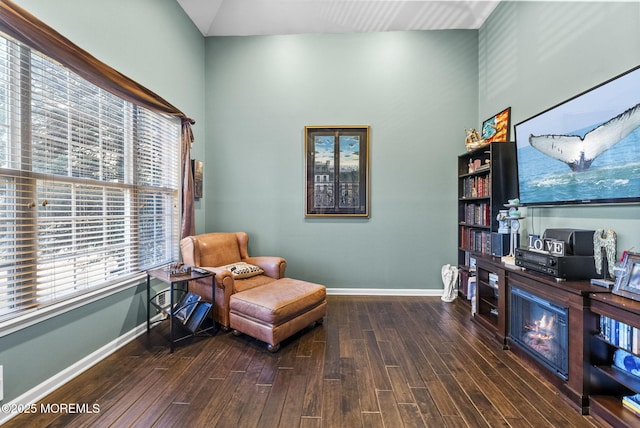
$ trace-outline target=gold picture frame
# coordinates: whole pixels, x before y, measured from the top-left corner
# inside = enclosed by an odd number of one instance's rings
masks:
[[[326,126],[314,125],[305,127],[305,178],[306,190],[305,217],[369,217],[369,139],[370,127],[366,125]]]

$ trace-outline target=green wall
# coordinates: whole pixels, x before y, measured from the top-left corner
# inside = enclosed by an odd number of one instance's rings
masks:
[[[251,255],[283,255],[288,261],[287,276],[325,284],[331,288],[392,289],[442,289],[440,269],[443,264],[456,262],[456,156],[464,151],[464,128],[475,126],[477,113],[478,31],[471,30],[241,37],[215,37],[206,39],[206,98],[207,143],[206,166],[209,173],[206,230],[211,231],[246,230],[250,235]],[[371,125],[370,152],[370,219],[304,219],[304,125],[348,125]]]
[[[479,123],[507,106],[512,106],[513,125],[568,99],[640,64],[640,2],[502,2],[479,31]],[[523,211],[527,218],[524,223],[523,236],[530,232],[541,233],[547,228],[557,228],[614,229],[618,235],[618,248],[640,250],[640,204],[607,206],[531,208]]]
[[[175,0],[67,0],[60,2],[45,0],[18,0],[17,3],[98,58],[157,93],[198,121],[193,130],[198,141],[194,146],[195,155],[204,154],[204,95],[204,39],[179,6]],[[145,286],[141,284],[111,296],[11,334],[0,337],[0,363],[4,369],[4,403],[11,401],[95,351],[118,338],[146,321]],[[203,227],[203,211],[200,207],[199,230]]]
[[[209,168],[206,231],[246,230],[251,234],[251,254],[279,254],[289,259],[288,276],[322,283],[334,289],[440,289],[440,265],[455,262],[456,233],[455,182],[456,155],[463,152],[464,128],[476,127],[486,118],[511,105],[514,124],[638,64],[640,20],[638,3],[502,2],[480,31],[399,32],[395,33],[208,38],[206,42],[207,146],[206,160]],[[303,126],[320,124],[371,124],[371,219],[304,219]],[[549,227],[614,228],[619,234],[621,248],[637,247],[639,205],[578,208],[540,208],[528,210],[523,233],[540,232]]]

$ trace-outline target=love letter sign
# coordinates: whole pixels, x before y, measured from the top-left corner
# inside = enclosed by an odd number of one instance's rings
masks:
[[[546,253],[557,256],[565,256],[565,242],[552,239],[544,239],[539,237],[539,235],[529,235],[529,241],[528,248],[529,250],[544,253]]]

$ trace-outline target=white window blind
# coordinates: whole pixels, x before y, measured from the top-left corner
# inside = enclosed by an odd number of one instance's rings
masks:
[[[131,104],[89,83],[43,55],[0,34],[0,320],[121,281],[143,270],[173,261],[177,258],[179,231],[180,120],[165,117]]]

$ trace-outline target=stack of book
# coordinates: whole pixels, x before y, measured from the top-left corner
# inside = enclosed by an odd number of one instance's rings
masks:
[[[605,340],[612,344],[635,354],[639,354],[640,348],[640,329],[631,326],[611,318],[604,316],[600,316],[600,330],[601,334]]]
[[[632,412],[637,416],[640,417],[640,394],[635,394],[637,395],[629,396],[625,396],[622,398],[622,402],[623,406]]]
[[[486,203],[482,203],[478,204],[466,204],[464,207],[464,222],[467,224],[472,225],[489,226],[491,218],[490,205]]]
[[[462,195],[465,198],[490,197],[490,176],[484,176],[482,177],[468,177],[463,180],[463,184]]]
[[[491,233],[487,230],[479,230],[462,226],[460,236],[461,238],[460,247],[466,250],[477,252],[484,254],[491,254]]]

